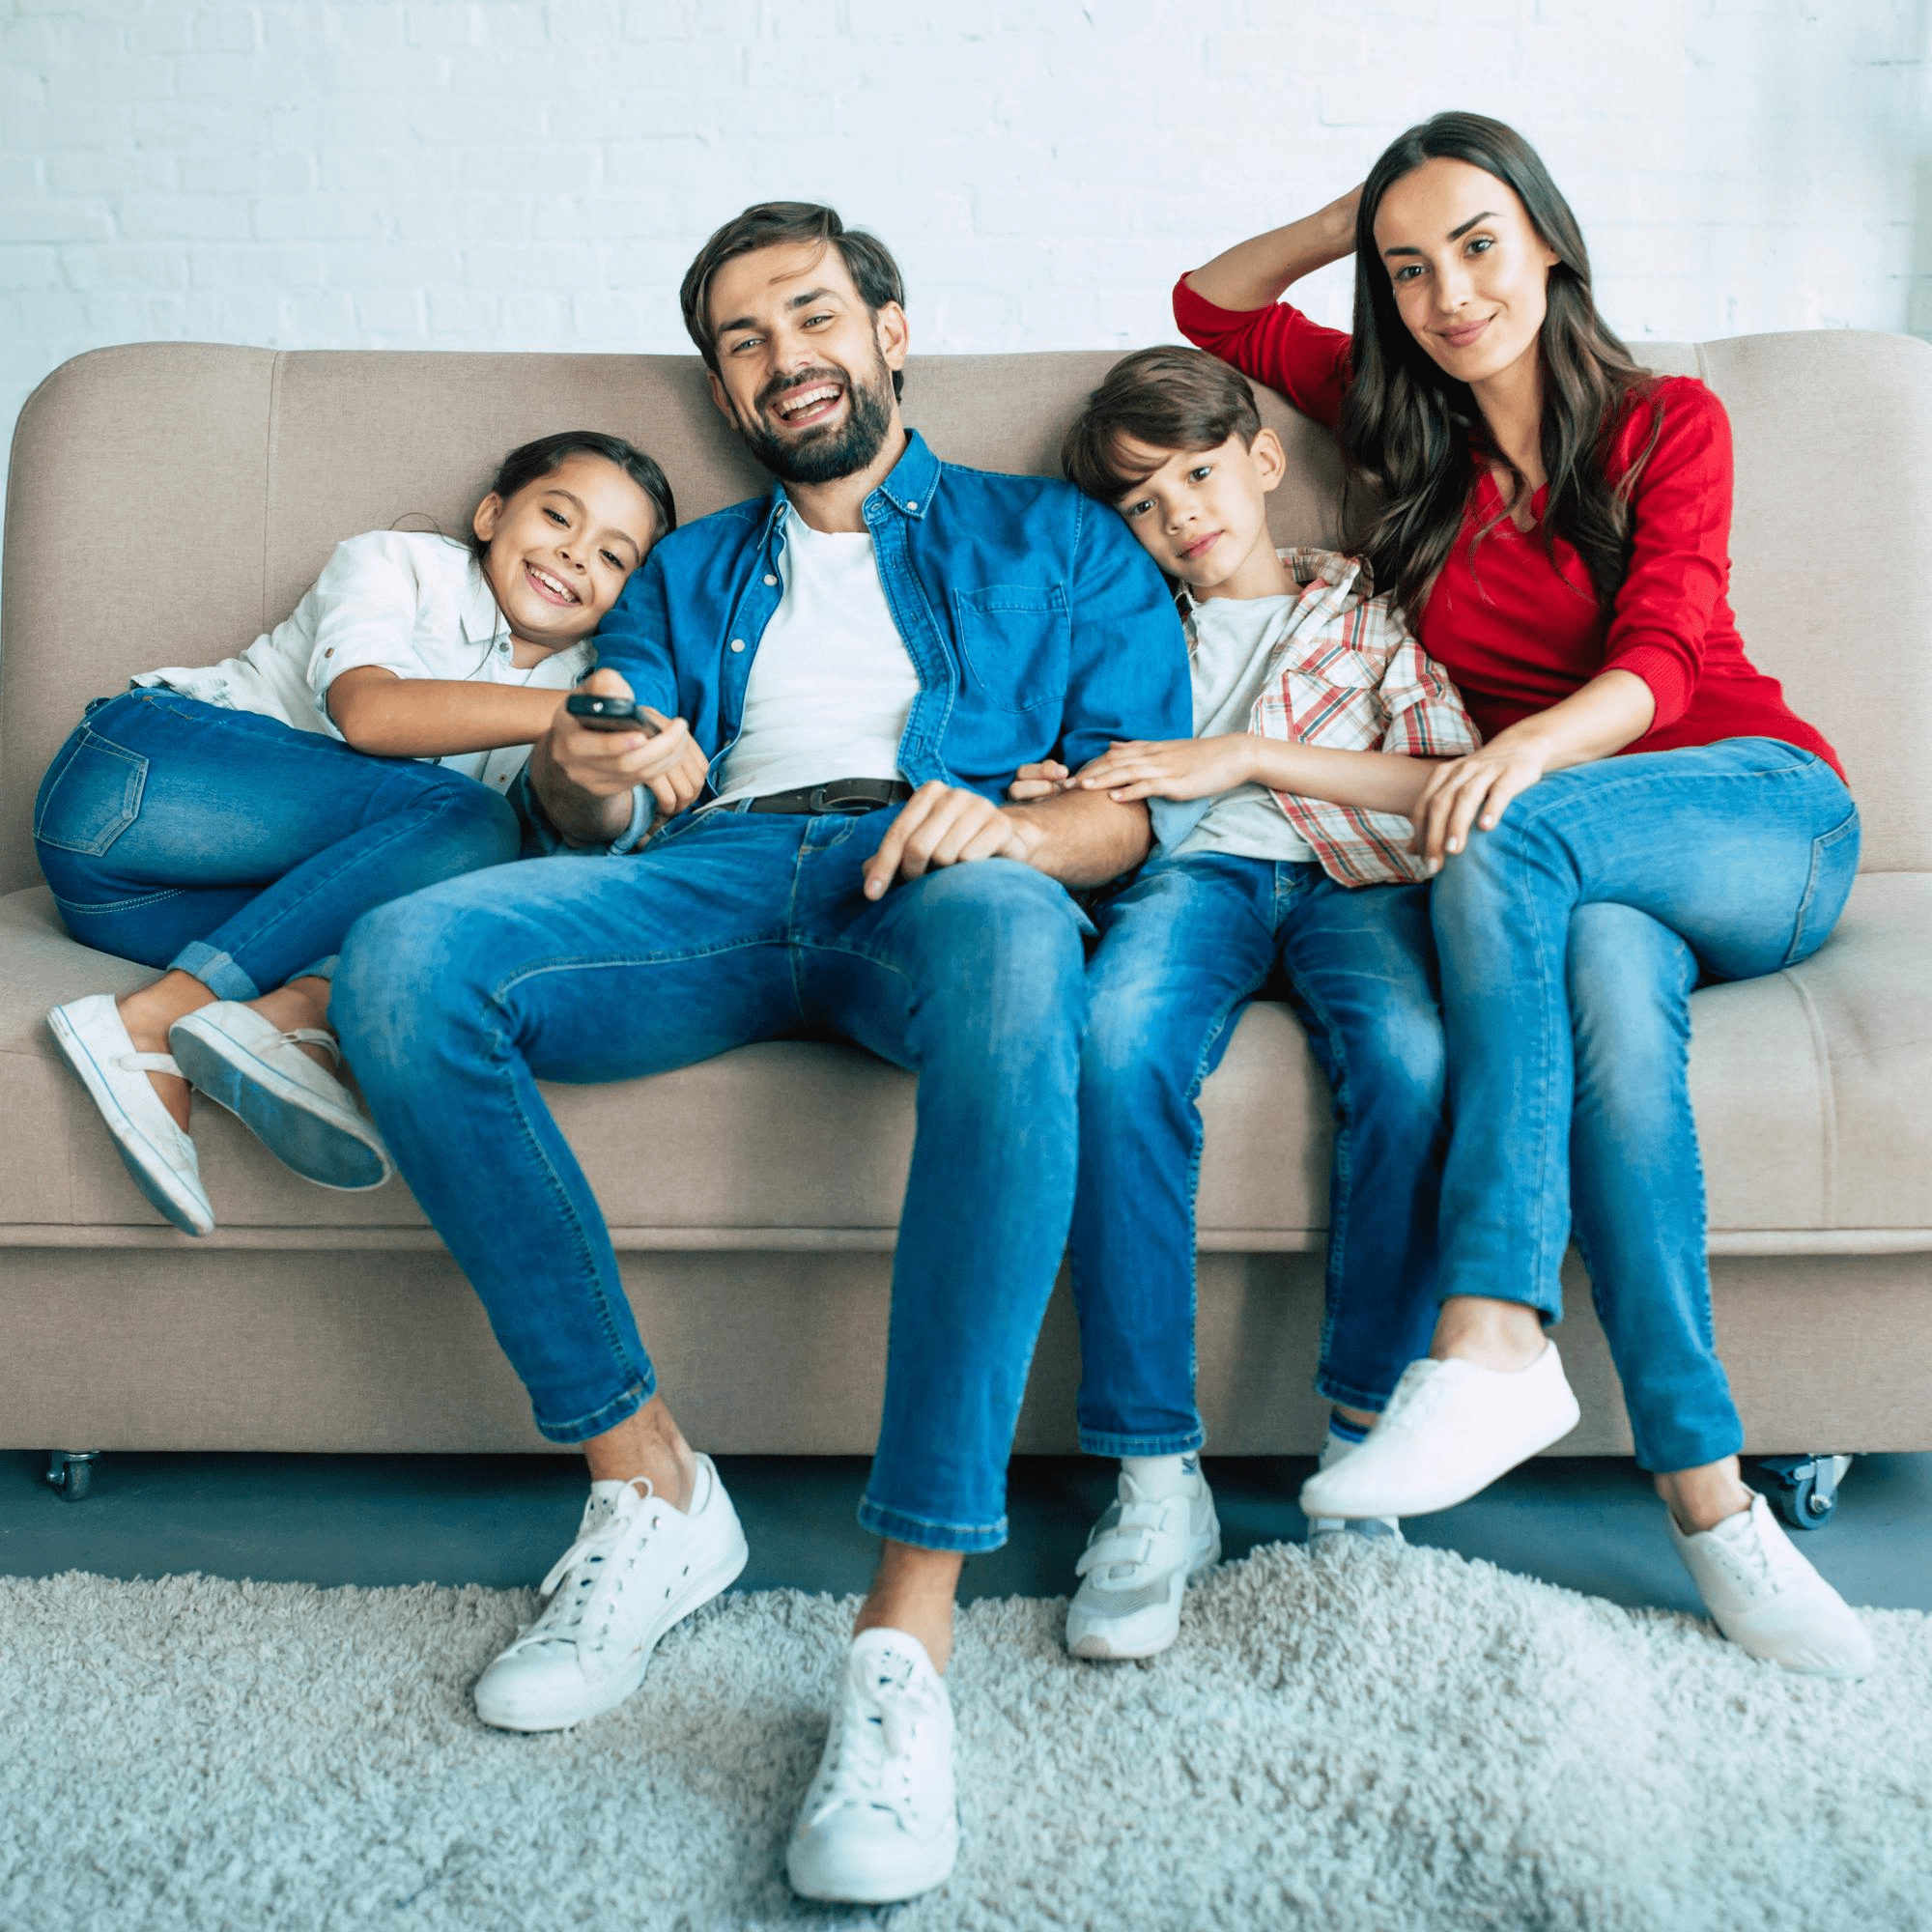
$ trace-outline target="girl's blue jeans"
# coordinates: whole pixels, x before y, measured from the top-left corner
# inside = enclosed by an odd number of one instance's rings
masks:
[[[952,866],[865,898],[862,870],[896,812],[887,809],[857,817],[717,811],[677,821],[635,855],[560,856],[460,878],[369,914],[349,936],[330,1012],[396,1163],[480,1297],[547,1437],[571,1443],[608,1433],[650,1399],[657,1387],[596,1197],[537,1084],[610,1082],[682,1067],[749,1042],[803,1034],[847,1039],[917,1074],[916,1130],[895,1257],[883,1416],[860,1519],[874,1533],[922,1548],[985,1551],[1006,1539],[1005,1476],[1029,1364],[1066,1236],[1075,1180],[1076,1094],[1088,923],[1062,886],[1026,865],[1002,859]],[[805,1080],[760,1129],[777,1149],[804,1141],[870,1146],[880,1122],[827,1116],[821,1083]],[[646,1094],[636,1110],[633,1160],[648,1175],[656,1134]]]
[[[469,778],[421,761],[373,758],[323,735],[161,690],[139,689],[94,701],[46,772],[37,797],[34,827],[38,859],[70,933],[85,945],[152,966],[186,971],[225,1000],[250,1000],[304,974],[328,975],[350,926],[367,910],[444,879],[517,857],[520,826],[508,803]]]
[[[1335,1402],[1379,1412],[1406,1363],[1426,1350],[1436,1315],[1435,1240],[1438,1182],[1444,1141],[1444,1052],[1425,886],[1341,888],[1317,867],[1216,853],[1157,860],[1094,916],[1103,937],[1090,969],[1090,1010],[1081,1065],[1079,1187],[1070,1249],[1084,1365],[1077,1415],[1084,1448],[1110,1456],[1181,1453],[1205,1442],[1195,1400],[1196,1189],[1204,1132],[1197,1098],[1250,998],[1276,984],[1295,1009],[1329,1081],[1335,1118],[1324,1321],[1316,1388]]]
[[[1574,1233],[1623,1386],[1640,1465],[1656,1473],[1703,1466],[1739,1451],[1744,1434],[1713,1339],[1701,1166],[1688,1080],[1689,995],[1699,982],[1747,979],[1800,963],[1825,943],[1851,891],[1861,847],[1857,808],[1830,764],[1783,742],[1759,738],[1605,760],[1551,774],[1512,802],[1495,830],[1476,833],[1435,879],[1432,900],[1447,1035],[1452,1135],[1443,1177],[1441,1293],[1516,1300],[1558,1321],[1560,1260]]]

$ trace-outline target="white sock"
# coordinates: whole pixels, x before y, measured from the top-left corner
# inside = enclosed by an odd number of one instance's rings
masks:
[[[1192,1451],[1184,1454],[1145,1457],[1122,1457],[1122,1471],[1131,1478],[1142,1494],[1154,1501],[1172,1495],[1192,1493],[1200,1482],[1198,1455]]]

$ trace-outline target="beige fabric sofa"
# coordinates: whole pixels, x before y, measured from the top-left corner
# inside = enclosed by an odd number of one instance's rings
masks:
[[[37,873],[28,834],[37,781],[87,699],[156,665],[219,659],[287,613],[339,538],[420,512],[459,528],[497,456],[518,440],[574,425],[624,432],[661,457],[689,520],[764,485],[710,411],[696,358],[276,353],[230,347],[139,346],[88,354],[52,374],[19,417],[8,491],[0,670],[0,1444],[13,1447],[468,1451],[544,1448],[476,1304],[402,1183],[350,1197],[306,1187],[211,1106],[196,1130],[219,1232],[199,1242],[166,1228],[134,1189],[43,1024],[52,1004],[145,977],[66,938]],[[1719,1336],[1757,1452],[1932,1448],[1932,351],[1907,338],[1814,332],[1644,350],[1654,367],[1706,378],[1730,407],[1738,455],[1734,601],[1752,652],[1839,746],[1866,816],[1862,873],[1838,935],[1800,970],[1695,995],[1694,1085],[1706,1154]],[[871,1446],[881,1385],[890,1252],[912,1130],[910,1078],[848,1048],[790,1041],[745,1050],[658,1080],[553,1094],[616,1231],[630,1291],[672,1404],[695,1441],[722,1451],[854,1452]],[[1311,1449],[1321,1413],[1307,1387],[1317,1342],[1328,1136],[1325,1089],[1286,1009],[1254,1007],[1204,1099],[1209,1131],[1202,1182],[1201,1391],[1214,1448],[1228,1453]],[[1102,354],[921,358],[908,371],[907,412],[945,458],[1007,470],[1050,470],[1063,423],[1112,357]],[[1293,463],[1275,513],[1281,540],[1332,540],[1337,464],[1327,438],[1271,403]],[[1563,1339],[1587,1415],[1566,1451],[1627,1448],[1620,1400],[1579,1275]],[[1019,1446],[1070,1448],[1077,1348],[1064,1293],[1038,1351]]]

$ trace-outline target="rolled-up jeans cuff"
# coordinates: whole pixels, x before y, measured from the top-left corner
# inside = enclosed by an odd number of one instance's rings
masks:
[[[170,963],[168,970],[185,972],[202,982],[220,1000],[246,1002],[259,997],[264,991],[231,955],[198,940],[185,947]]]
[[[1009,1523],[1004,1515],[992,1525],[973,1525],[931,1520],[902,1511],[878,1505],[867,1495],[862,1498],[857,1514],[860,1524],[874,1535],[915,1548],[973,1554],[998,1549],[1008,1541]]]
[[[1093,1431],[1083,1428],[1079,1432],[1080,1445],[1084,1453],[1108,1458],[1155,1457],[1195,1453],[1206,1447],[1205,1430],[1198,1426],[1192,1430],[1168,1435],[1133,1435]]]
[[[563,1443],[578,1444],[613,1430],[647,1405],[656,1393],[657,1385],[654,1372],[646,1371],[639,1379],[630,1384],[622,1393],[588,1412],[566,1420],[552,1420],[539,1411],[534,1414],[535,1427],[549,1440]]]

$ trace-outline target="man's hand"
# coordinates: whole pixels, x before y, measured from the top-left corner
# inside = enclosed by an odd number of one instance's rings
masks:
[[[1028,862],[1044,838],[1038,827],[972,791],[934,781],[921,786],[901,809],[865,870],[864,893],[868,899],[878,899],[897,878],[916,878],[933,869],[999,856]]]
[[[1255,779],[1258,740],[1250,733],[1235,733],[1198,739],[1117,742],[1078,774],[1073,783],[1081,789],[1105,791],[1114,801],[1125,803],[1152,798],[1190,800],[1229,790]]]
[[[669,816],[691,805],[704,788],[709,765],[682,719],[668,719],[648,705],[639,709],[648,728],[633,731],[590,730],[560,705],[540,747],[548,764],[565,782],[593,799],[627,795],[639,782],[650,789],[662,816]],[[581,688],[597,695],[630,697],[631,688],[614,670],[599,669]]]
[[[1027,803],[1057,795],[1071,788],[1074,781],[1066,765],[1051,759],[1020,766],[1014,780],[1008,788],[1008,799],[1017,803]]]

